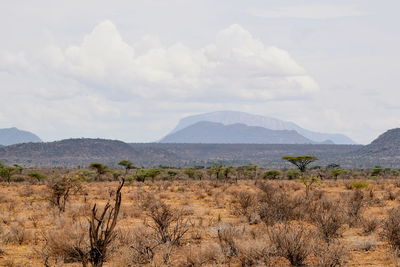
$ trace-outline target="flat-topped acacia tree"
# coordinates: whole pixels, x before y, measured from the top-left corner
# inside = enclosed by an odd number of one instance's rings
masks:
[[[318,158],[314,156],[283,156],[282,159],[286,160],[298,167],[298,168],[301,172],[305,172],[309,164],[317,160],[318,160]]]
[[[117,164],[125,168],[125,175],[127,175],[127,174],[130,169],[134,169],[136,168],[134,164],[131,161],[127,160],[123,160],[121,161]]]

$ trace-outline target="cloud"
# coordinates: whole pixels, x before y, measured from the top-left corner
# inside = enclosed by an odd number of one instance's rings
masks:
[[[115,25],[110,21],[101,22],[78,43],[63,45],[50,45],[34,52],[0,53],[0,78],[4,84],[8,85],[2,92],[8,99],[0,111],[0,124],[6,126],[15,126],[36,132],[46,140],[74,137],[92,137],[115,138],[130,141],[154,141],[173,128],[176,121],[184,115],[222,109],[235,109],[249,111],[256,106],[264,107],[266,100],[270,103],[277,102],[270,107],[276,108],[280,101],[309,97],[319,90],[318,84],[307,73],[302,66],[291,57],[287,51],[265,44],[239,25],[232,25],[216,34],[215,40],[199,48],[193,48],[181,42],[177,42],[166,45],[155,36],[146,35],[140,40],[131,44],[125,41]]]
[[[71,45],[64,48],[53,45],[45,48],[41,56],[28,63],[34,65],[40,62],[41,72],[51,72],[84,85],[92,92],[101,94],[114,100],[125,101],[138,97],[142,99],[170,99],[176,101],[224,102],[228,100],[237,102],[270,101],[287,98],[305,97],[319,90],[317,83],[306,72],[286,51],[272,46],[268,46],[254,37],[240,25],[232,25],[218,33],[214,42],[199,49],[193,49],[180,42],[169,45],[164,45],[155,37],[146,36],[136,44],[129,44],[124,41],[116,27],[111,21],[107,20],[97,25],[92,32],[86,35],[81,43],[77,45]],[[47,91],[42,89],[41,93]]]
[[[348,5],[338,5],[316,4],[310,5],[298,5],[275,7],[266,10],[255,8],[249,8],[247,11],[248,14],[259,17],[270,18],[282,18],[305,19],[331,19],[362,16],[367,14],[354,6]]]

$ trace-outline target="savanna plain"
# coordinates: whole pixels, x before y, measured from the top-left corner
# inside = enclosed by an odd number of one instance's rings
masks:
[[[0,183],[0,266],[180,266],[184,267],[211,266],[400,266],[400,176],[398,171],[388,169],[358,170],[341,170],[337,168],[317,168],[303,172],[292,169],[286,170],[272,170],[258,169],[251,166],[238,168],[221,166],[205,169],[174,169],[170,168],[150,169],[103,169],[94,165],[92,169],[14,169],[8,178]]]

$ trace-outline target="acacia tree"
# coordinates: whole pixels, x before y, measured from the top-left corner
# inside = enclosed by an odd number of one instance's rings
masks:
[[[127,175],[127,174],[130,169],[134,169],[136,168],[132,162],[128,160],[123,160],[121,161],[117,164],[125,168],[125,175]]]
[[[313,162],[317,160],[318,160],[318,158],[314,156],[296,156],[298,157],[290,156],[283,156],[282,159],[286,160],[291,163],[298,167],[298,168],[303,174],[306,170],[308,165]]]
[[[8,166],[0,166],[0,176],[1,178],[9,183],[11,182],[12,175],[13,175],[16,169],[14,167]]]
[[[100,180],[101,175],[107,173],[108,169],[109,168],[105,165],[101,163],[95,162],[91,162],[89,166],[90,169],[94,169],[97,173],[97,175],[95,179],[96,181]]]

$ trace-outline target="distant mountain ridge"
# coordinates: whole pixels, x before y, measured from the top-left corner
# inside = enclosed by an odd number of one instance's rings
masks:
[[[176,160],[176,157],[171,153],[162,149],[151,148],[149,147],[134,148],[129,144],[115,140],[81,138],[79,139],[68,139],[59,141],[42,143],[29,143],[17,144],[4,147],[0,147],[0,160],[8,164],[19,164],[28,167],[69,167],[86,166],[91,162],[96,161],[115,166],[121,160],[130,160],[140,165],[149,165],[154,163],[163,164],[172,160]]]
[[[368,145],[364,146],[355,153],[360,156],[366,156],[395,157],[400,158],[400,128],[394,128],[396,129],[391,129],[382,134]]]
[[[21,143],[38,142],[42,142],[42,140],[36,135],[28,131],[20,130],[14,127],[12,128],[6,128],[0,129],[0,145],[6,146]]]
[[[177,131],[163,138],[160,142],[163,143],[199,143],[208,144],[212,143],[217,144],[295,144],[309,144],[316,143],[295,132],[294,130],[271,130],[263,127],[255,126],[250,126],[240,123],[225,125],[220,123],[205,121],[201,121]]]
[[[289,122],[273,118],[259,115],[255,115],[243,112],[233,111],[218,111],[214,112],[191,116],[181,119],[175,129],[169,133],[172,134],[189,126],[201,121],[215,122],[224,124],[225,125],[240,123],[250,126],[257,126],[266,128],[272,130],[294,130],[306,138],[318,143],[327,142],[325,141],[330,140],[336,144],[357,144],[352,139],[342,134],[321,133],[308,130],[305,129],[292,122]]]

